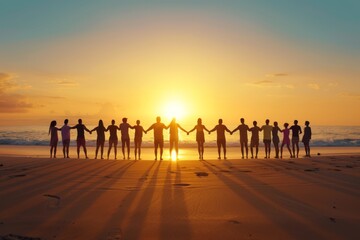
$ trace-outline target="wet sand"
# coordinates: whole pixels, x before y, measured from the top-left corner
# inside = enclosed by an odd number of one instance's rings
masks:
[[[0,156],[0,239],[37,239],[212,239],[360,239],[360,170],[360,154],[344,154],[338,154],[295,159],[258,159],[200,160],[159,161],[62,159]]]

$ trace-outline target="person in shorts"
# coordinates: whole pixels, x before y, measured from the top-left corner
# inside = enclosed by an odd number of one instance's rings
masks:
[[[89,132],[91,135],[91,131],[82,123],[82,119],[78,119],[78,124],[70,128],[71,129],[77,129],[77,156],[79,159],[80,153],[80,148],[82,145],[85,155],[86,159],[88,159],[86,145],[85,135],[85,131]]]
[[[269,119],[266,119],[265,123],[267,123],[261,127],[261,131],[263,131],[263,140],[265,147],[265,158],[270,158],[271,146],[271,136],[273,127],[270,125],[269,124]]]
[[[109,159],[110,153],[113,146],[114,148],[114,153],[115,157],[113,158],[117,159],[117,148],[118,140],[117,131],[120,130],[118,126],[116,125],[115,124],[115,120],[112,120],[111,123],[112,124],[108,126],[106,130],[110,132],[109,141],[109,147],[107,155],[107,159]]]
[[[261,130],[257,125],[257,121],[253,121],[253,127],[248,130],[252,133],[251,138],[250,148],[251,152],[251,158],[254,158],[253,151],[254,146],[256,149],[256,153],[255,158],[259,157],[258,156],[259,138],[259,133]]]
[[[301,128],[298,124],[298,121],[296,120],[294,120],[294,125],[290,127],[290,129],[292,132],[292,143],[293,157],[294,157],[298,158],[299,152],[299,136],[302,132]],[[296,156],[295,153],[295,146],[296,148]]]
[[[218,132],[217,133],[217,140],[218,158],[220,161],[221,157],[221,146],[223,149],[224,159],[227,159],[226,154],[226,142],[225,131],[230,132],[228,133],[232,134],[230,130],[224,125],[223,124],[223,120],[221,119],[218,120],[218,125],[216,125],[213,129],[209,131],[209,134],[214,131]]]
[[[129,129],[133,129],[135,128],[128,123],[127,122],[127,118],[123,118],[122,121],[122,122],[119,127],[119,128],[121,132],[122,151],[123,155],[123,159],[125,159],[125,145],[127,149],[127,159],[130,159],[130,142]]]
[[[283,147],[286,145],[289,151],[291,159],[293,157],[290,147],[290,131],[288,127],[289,125],[290,124],[286,123],[284,125],[285,128],[282,130],[281,131],[283,134],[283,139],[281,147],[281,157],[280,155],[281,159],[283,156]]]
[[[312,133],[311,131],[311,127],[309,127],[310,122],[309,121],[305,121],[304,136],[303,134],[302,142],[303,142],[306,154],[305,156],[307,157],[311,157],[310,154],[310,145],[309,145],[311,138]]]
[[[136,124],[134,127],[135,131],[134,138],[134,145],[135,149],[134,152],[135,156],[135,160],[137,159],[141,160],[141,149],[142,139],[143,133],[146,133],[144,129],[140,124],[140,120],[138,120],[137,119]],[[138,159],[137,157],[138,154]]]
[[[63,154],[64,158],[69,158],[69,154],[70,138],[70,126],[68,126],[68,119],[66,119],[64,120],[64,124],[61,128],[61,132],[63,147]]]
[[[243,122],[245,121],[244,118],[241,118],[240,120],[241,124],[230,133],[233,133],[238,130],[239,130],[240,134],[240,143],[241,147],[242,159],[244,159],[244,147],[246,151],[246,158],[248,158],[248,133],[249,127]]]
[[[275,158],[279,158],[279,144],[280,140],[278,134],[278,132],[281,132],[281,130],[278,125],[278,122],[276,121],[275,120],[274,125],[272,129],[272,140],[274,145],[275,151]]]
[[[158,116],[156,119],[156,123],[152,124],[145,132],[147,133],[148,131],[153,130],[154,132],[154,148],[155,160],[157,160],[158,152],[158,148],[160,148],[160,160],[163,160],[162,155],[163,157],[163,147],[164,143],[163,132],[164,129],[168,129],[168,127],[164,124],[161,122],[161,118]]]

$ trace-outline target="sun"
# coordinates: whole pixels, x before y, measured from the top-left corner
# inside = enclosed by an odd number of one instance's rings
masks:
[[[177,100],[173,100],[171,101],[170,101],[165,104],[164,105],[163,112],[163,116],[168,120],[175,118],[178,120],[179,120],[183,119],[186,115],[186,113],[187,113],[185,104],[181,101]]]

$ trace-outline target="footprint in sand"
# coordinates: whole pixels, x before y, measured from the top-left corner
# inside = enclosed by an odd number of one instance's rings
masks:
[[[0,235],[0,239],[3,240],[41,240],[41,238],[31,237],[24,236],[12,234],[7,234],[9,235],[1,236]]]
[[[334,223],[336,223],[336,219],[332,217],[328,217],[330,218],[328,219]]]
[[[210,175],[208,173],[204,172],[195,172],[196,176],[201,177]]]
[[[49,199],[47,206],[49,208],[58,208],[60,206],[60,202],[61,198],[58,196],[49,194],[45,194],[42,196],[46,197],[50,198]]]
[[[303,171],[311,172],[315,172],[321,170],[318,168],[314,168],[312,169],[306,169]]]
[[[20,174],[16,175],[12,175],[8,177],[10,178],[23,177],[27,176],[25,175],[27,174]]]
[[[240,224],[240,222],[236,220],[229,220],[228,222],[235,224]]]

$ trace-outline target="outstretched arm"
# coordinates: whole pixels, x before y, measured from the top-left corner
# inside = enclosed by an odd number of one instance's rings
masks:
[[[187,133],[187,131],[178,124],[178,126],[182,131]]]
[[[152,125],[144,132],[147,132],[153,129],[154,127],[154,125]]]
[[[228,133],[232,134],[232,130],[231,132],[225,125],[225,131],[230,132]]]
[[[232,131],[231,132],[232,135],[235,131],[239,130],[239,127],[236,128]]]
[[[217,126],[215,126],[212,130],[208,131],[209,133],[209,134],[217,129]]]
[[[97,129],[99,127],[96,127],[89,132],[91,133]]]
[[[91,134],[91,132],[84,124],[84,129]]]
[[[195,127],[186,133],[189,135],[189,133],[193,132],[196,128],[196,125]]]

